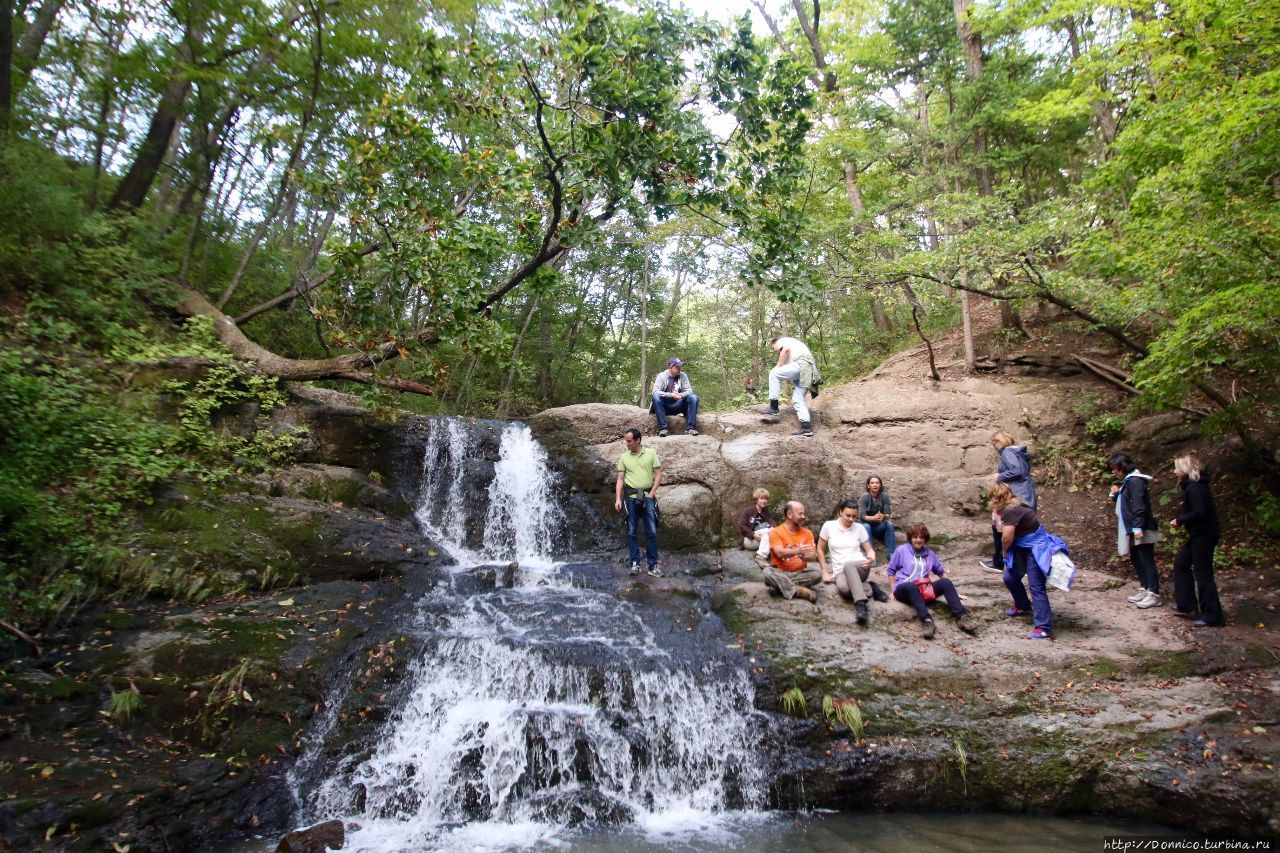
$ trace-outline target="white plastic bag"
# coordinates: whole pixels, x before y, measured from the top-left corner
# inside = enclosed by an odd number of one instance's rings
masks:
[[[1076,567],[1074,563],[1065,552],[1058,551],[1053,554],[1051,561],[1051,569],[1047,579],[1049,586],[1065,591],[1070,590],[1076,571]]]

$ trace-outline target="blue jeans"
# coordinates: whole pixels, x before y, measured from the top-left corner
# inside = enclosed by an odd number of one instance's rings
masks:
[[[668,415],[681,414],[685,416],[687,429],[697,429],[697,412],[699,400],[697,394],[689,394],[679,399],[667,398],[656,393],[652,395],[653,410],[656,416],[659,430],[668,430]]]
[[[1004,582],[1012,597],[1015,607],[1019,610],[1032,609],[1034,626],[1051,631],[1051,612],[1047,590],[1047,578],[1035,559],[1031,549],[1013,546],[1013,567],[1006,566],[1003,576]],[[1030,601],[1022,580],[1025,575],[1030,589]]]
[[[642,518],[645,530],[647,563],[651,568],[659,561],[657,543],[657,507],[655,498],[639,500],[628,496],[624,499],[627,517],[628,541],[631,562],[639,562],[640,556],[637,534]]]
[[[884,542],[887,553],[891,555],[895,549],[896,540],[894,527],[892,521],[884,521],[882,522],[862,522],[863,526],[867,530],[869,538],[873,543],[876,538],[880,539]]]

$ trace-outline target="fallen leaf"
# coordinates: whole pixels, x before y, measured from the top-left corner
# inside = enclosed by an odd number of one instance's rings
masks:
[[[294,600],[292,598],[288,598],[277,602],[278,606],[285,607],[289,607],[295,604]]]

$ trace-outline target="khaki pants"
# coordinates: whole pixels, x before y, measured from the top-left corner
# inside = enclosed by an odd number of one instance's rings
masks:
[[[806,568],[801,570],[790,572],[780,570],[775,567],[771,566],[763,571],[765,586],[778,591],[784,598],[789,600],[795,597],[796,586],[814,587],[820,584],[822,579],[822,571],[818,568]]]
[[[854,602],[867,601],[869,597],[869,588],[867,584],[871,567],[861,568],[862,559],[855,559],[844,564],[843,569],[835,571],[834,576],[836,587],[841,596]]]

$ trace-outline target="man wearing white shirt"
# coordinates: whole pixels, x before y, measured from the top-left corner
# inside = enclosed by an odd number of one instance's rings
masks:
[[[784,380],[793,383],[792,402],[799,421],[799,429],[793,434],[809,437],[813,436],[810,412],[806,404],[806,394],[812,391],[816,397],[817,387],[822,381],[812,352],[803,342],[792,337],[775,337],[770,345],[778,355],[778,361],[769,374],[769,404],[763,412],[768,416],[767,422],[773,422],[780,411],[779,406],[781,384]]]

